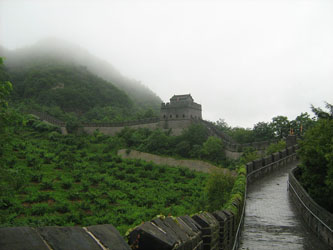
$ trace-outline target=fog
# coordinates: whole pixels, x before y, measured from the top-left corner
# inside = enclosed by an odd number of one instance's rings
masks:
[[[109,62],[124,75],[140,81],[152,90],[166,102],[174,94],[191,93],[195,101],[203,105],[203,119],[215,121],[221,118],[233,126],[251,127],[259,121],[270,121],[273,116],[284,115],[293,119],[302,112],[310,112],[310,105],[324,106],[324,100],[333,104],[333,1],[329,0],[284,0],[176,0],[94,0],[25,0],[0,0],[0,45],[8,49],[15,49],[31,45],[46,37],[55,37],[77,44],[92,54]]]

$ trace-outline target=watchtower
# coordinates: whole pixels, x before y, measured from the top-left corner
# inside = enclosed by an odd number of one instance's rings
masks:
[[[174,95],[170,100],[170,102],[166,103],[162,103],[161,106],[160,119],[163,120],[167,120],[188,119],[202,119],[202,109],[200,104],[194,102],[194,100],[190,94],[186,94],[184,95]]]

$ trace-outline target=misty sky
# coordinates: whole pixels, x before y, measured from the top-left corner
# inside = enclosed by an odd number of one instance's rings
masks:
[[[49,37],[55,37],[75,43],[86,49],[93,54],[111,63],[124,75],[141,81],[165,101],[175,94],[191,93],[195,100],[203,105],[203,119],[215,121],[222,117],[229,125],[236,126],[251,127],[259,121],[270,121],[273,116],[285,115],[293,119],[302,112],[310,112],[310,105],[323,106],[325,101],[333,104],[333,0],[310,0],[306,1],[294,0],[158,0],[53,0],[0,0],[0,44],[9,49],[13,49],[31,45],[41,39]]]

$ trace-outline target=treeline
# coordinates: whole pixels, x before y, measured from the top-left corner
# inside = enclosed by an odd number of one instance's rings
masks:
[[[315,122],[315,118],[310,116],[306,111],[297,116],[294,120],[290,120],[285,116],[279,116],[273,117],[271,122],[259,122],[254,125],[252,129],[248,128],[236,127],[231,127],[222,119],[214,123],[216,127],[220,130],[233,138],[237,142],[242,144],[247,143],[251,143],[257,141],[264,141],[274,139],[281,139],[287,137],[290,133],[300,137],[304,135],[305,131],[314,126]]]
[[[333,105],[327,103],[326,105],[328,112],[324,111],[319,108],[312,107],[313,112],[316,114],[317,120],[313,128],[312,128],[305,133],[303,140],[299,141],[300,148],[298,152],[301,162],[301,174],[298,178],[311,197],[319,204],[333,214]]]

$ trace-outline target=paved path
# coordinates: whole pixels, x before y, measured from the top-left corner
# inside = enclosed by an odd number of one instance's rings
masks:
[[[284,249],[291,250],[310,250],[308,249],[325,250],[329,248],[315,237],[312,232],[308,230],[303,222],[297,213],[296,209],[289,196],[287,189],[288,171],[296,164],[280,169],[249,186],[246,209],[243,234],[241,241],[240,249],[259,250]]]

